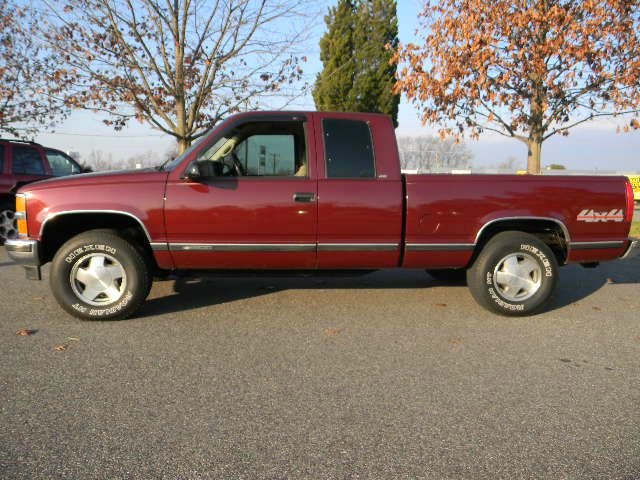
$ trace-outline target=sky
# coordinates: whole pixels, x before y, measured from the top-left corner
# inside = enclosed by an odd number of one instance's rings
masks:
[[[606,118],[575,128],[568,137],[556,136],[544,143],[542,155],[543,166],[553,163],[563,164],[570,169],[591,171],[596,170],[607,171],[640,172],[640,130],[629,133],[616,133],[617,122]],[[117,132],[103,124],[101,115],[83,111],[74,113],[52,133],[39,135],[36,140],[45,145],[68,151],[79,152],[81,160],[87,157],[92,150],[100,150],[116,159],[122,159],[152,151],[161,157],[170,149],[173,142],[172,138],[146,125],[133,121],[123,131]],[[517,168],[526,168],[526,146],[521,142],[494,134],[484,134],[478,141],[466,140],[467,145],[474,154],[473,166],[478,167],[489,167],[498,165],[511,157],[517,159]],[[408,43],[415,39],[415,32],[418,27],[418,16],[423,0],[398,0],[399,37],[402,43]],[[397,136],[435,134],[438,126],[422,126],[416,109],[403,98],[400,106]],[[308,60],[304,67],[306,80],[311,83],[321,68],[318,43],[325,27],[320,13],[305,50]],[[314,106],[309,89],[289,109],[313,110]],[[308,2],[323,13],[332,1],[324,0],[320,2]]]

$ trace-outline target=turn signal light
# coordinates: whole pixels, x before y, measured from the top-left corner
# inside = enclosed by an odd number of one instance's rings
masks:
[[[22,194],[18,194],[16,197],[16,212],[15,217],[17,221],[18,235],[24,237],[28,236],[28,232],[26,212],[26,196]]]
[[[16,212],[26,212],[26,196],[23,195],[25,194],[18,194],[16,197]]]

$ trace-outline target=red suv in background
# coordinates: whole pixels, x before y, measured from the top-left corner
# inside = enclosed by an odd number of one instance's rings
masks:
[[[82,169],[78,163],[62,151],[45,147],[33,142],[0,139],[0,245],[8,238],[16,237],[17,233],[14,211],[15,207],[14,187],[46,178],[82,173]]]

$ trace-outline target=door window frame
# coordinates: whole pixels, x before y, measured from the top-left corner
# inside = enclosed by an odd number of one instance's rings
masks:
[[[188,181],[187,172],[190,166],[197,161],[199,155],[208,148],[215,144],[221,137],[240,126],[250,123],[295,122],[300,122],[303,128],[307,165],[307,176],[303,177],[289,176],[245,176],[211,177],[204,178],[201,183],[206,183],[230,181],[264,181],[269,179],[278,180],[288,180],[295,181],[312,180],[317,179],[315,139],[315,127],[311,116],[304,114],[266,114],[241,114],[221,123],[218,127],[207,135],[206,139],[199,144],[170,175],[169,179]]]

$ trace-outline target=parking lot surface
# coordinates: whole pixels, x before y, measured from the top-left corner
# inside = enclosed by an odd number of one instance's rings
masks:
[[[640,260],[611,263],[590,271],[574,265],[562,269],[560,285],[550,311],[530,318],[501,318],[479,309],[463,285],[443,285],[420,271],[386,271],[355,278],[184,278],[156,283],[147,304],[136,318],[117,322],[82,322],[63,313],[53,301],[47,282],[27,282],[21,269],[11,264],[0,247],[1,308],[0,339],[0,479],[135,479],[139,478],[194,479],[216,478],[369,479],[635,479],[640,477]],[[18,329],[33,329],[33,335],[16,336]]]

